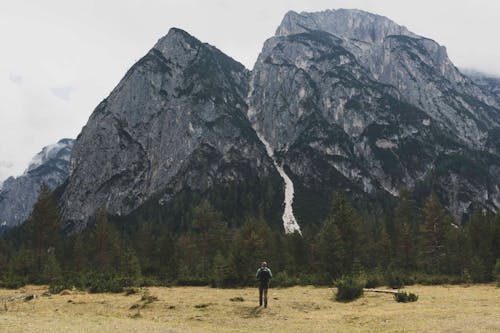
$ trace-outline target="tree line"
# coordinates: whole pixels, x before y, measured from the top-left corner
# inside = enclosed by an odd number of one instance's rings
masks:
[[[0,236],[0,286],[16,288],[27,283],[49,284],[54,292],[67,288],[75,287],[95,292],[108,291],[119,291],[128,286],[151,285],[210,285],[218,287],[248,286],[253,284],[255,271],[261,260],[266,260],[275,273],[273,285],[283,286],[302,284],[329,285],[334,280],[354,271],[364,270],[368,286],[386,285],[397,286],[415,283],[453,283],[486,282],[494,280],[500,272],[500,213],[494,215],[477,207],[464,225],[456,224],[434,194],[429,195],[422,207],[418,207],[409,191],[403,190],[396,206],[377,218],[367,218],[368,213],[359,212],[351,203],[345,194],[340,192],[334,195],[329,213],[322,223],[302,226],[302,234],[285,234],[280,230],[272,230],[263,216],[248,216],[240,226],[230,226],[209,201],[204,200],[190,209],[186,228],[181,232],[174,231],[160,223],[144,220],[126,228],[110,219],[103,205],[96,214],[95,222],[81,232],[65,234],[56,201],[47,186],[43,185],[28,222]]]

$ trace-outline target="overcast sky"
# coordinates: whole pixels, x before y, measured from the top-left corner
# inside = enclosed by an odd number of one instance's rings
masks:
[[[21,174],[33,156],[45,146],[66,137],[75,138],[98,103],[108,95],[130,66],[148,51],[158,39],[167,33],[170,27],[182,28],[202,41],[210,43],[251,69],[265,39],[273,35],[283,16],[288,10],[307,11],[342,8],[358,8],[386,16],[416,33],[433,39],[446,46],[451,59],[458,67],[466,67],[500,75],[500,45],[498,37],[500,30],[500,1],[490,0],[416,0],[412,1],[390,0],[282,0],[198,0],[157,1],[149,0],[18,0],[14,1],[0,0],[0,181],[8,176]]]

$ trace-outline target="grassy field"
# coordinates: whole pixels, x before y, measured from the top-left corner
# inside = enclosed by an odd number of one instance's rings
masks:
[[[476,285],[472,286],[412,286],[405,289],[420,295],[416,303],[396,303],[390,294],[367,293],[361,298],[351,303],[340,303],[333,300],[333,290],[329,288],[297,287],[282,289],[269,289],[269,306],[266,310],[257,306],[257,290],[252,288],[240,289],[215,289],[203,287],[148,288],[150,294],[159,298],[148,304],[141,300],[142,293],[126,296],[122,294],[89,294],[76,291],[66,292],[60,295],[43,296],[31,301],[18,300],[0,302],[0,332],[225,332],[452,332],[500,332],[500,289],[492,285]],[[0,298],[17,294],[33,293],[41,295],[47,288],[36,286],[29,286],[19,290],[0,290]]]

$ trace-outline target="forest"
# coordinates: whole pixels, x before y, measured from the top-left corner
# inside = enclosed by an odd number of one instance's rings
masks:
[[[302,233],[286,234],[281,230],[271,228],[263,216],[246,216],[239,226],[227,222],[222,214],[206,199],[189,208],[189,214],[183,230],[175,230],[157,221],[142,220],[127,226],[109,216],[104,206],[99,209],[94,222],[82,231],[69,233],[64,230],[56,200],[46,185],[42,184],[39,197],[28,220],[22,225],[7,231],[0,238],[0,287],[17,288],[26,284],[48,284],[52,292],[75,287],[92,292],[121,292],[125,287],[140,286],[207,285],[224,288],[255,285],[255,272],[261,260],[266,260],[273,272],[272,286],[313,285],[331,285],[334,281],[352,273],[362,271],[366,278],[366,287],[385,285],[396,288],[413,284],[448,284],[489,282],[500,279],[500,213],[492,214],[477,206],[464,224],[456,224],[434,193],[428,196],[422,206],[418,207],[410,191],[403,190],[395,206],[378,218],[368,218],[370,212],[359,212],[344,193],[338,191],[333,197],[328,215],[321,223],[302,226]]]

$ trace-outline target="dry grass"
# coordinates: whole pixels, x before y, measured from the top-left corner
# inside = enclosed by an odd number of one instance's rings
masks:
[[[395,302],[390,294],[366,293],[362,298],[350,303],[338,303],[333,300],[333,290],[328,288],[298,287],[282,289],[270,289],[269,309],[257,308],[257,289],[215,289],[200,287],[149,288],[150,295],[159,298],[151,302],[141,300],[142,292],[128,296],[121,294],[91,294],[72,292],[68,295],[54,295],[25,302],[21,300],[0,304],[0,332],[211,332],[439,332],[500,332],[500,290],[493,285],[477,285],[469,287],[455,286],[411,286],[408,290],[420,295],[418,302],[404,304]],[[23,291],[0,290],[0,298],[18,293],[34,293],[41,295],[47,288],[28,286]],[[238,296],[244,300],[234,301]]]

